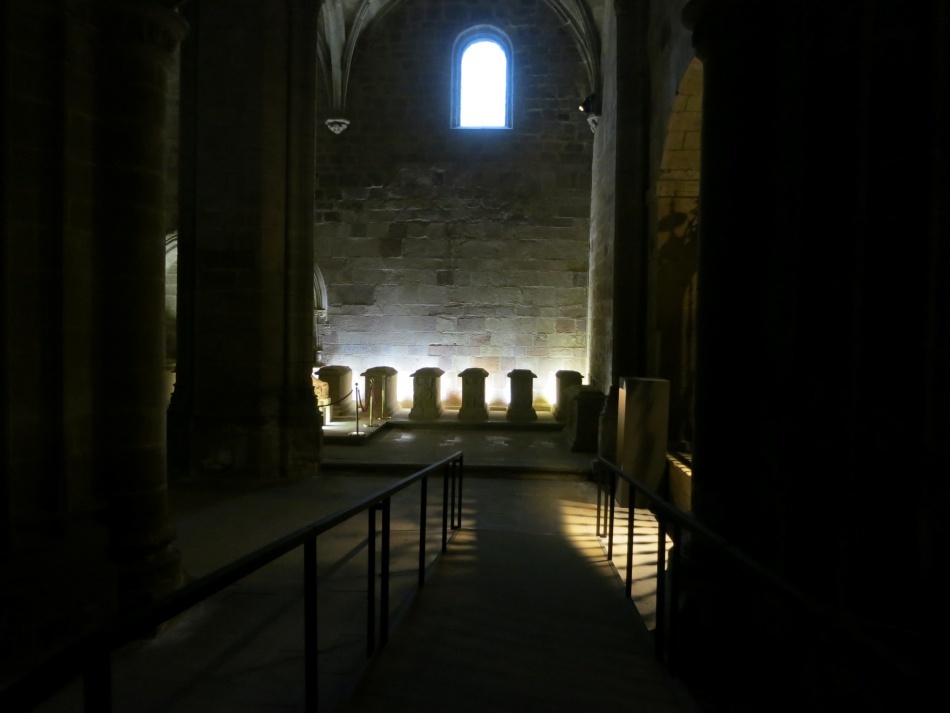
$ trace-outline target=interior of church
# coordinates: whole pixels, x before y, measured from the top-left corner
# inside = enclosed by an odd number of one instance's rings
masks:
[[[2,249],[0,263],[0,692],[91,631],[180,591],[189,579],[189,553],[173,524],[176,487],[224,497],[333,482],[387,432],[404,440],[364,468],[422,467],[445,452],[425,443],[456,444],[481,429],[496,447],[483,462],[511,474],[526,453],[554,452],[520,438],[551,439],[571,478],[594,483],[598,459],[626,469],[886,658],[883,672],[794,630],[783,604],[763,594],[762,583],[723,567],[703,541],[686,536],[674,542],[684,583],[672,598],[683,679],[712,695],[737,667],[775,688],[799,680],[892,703],[921,696],[944,663],[948,618],[940,588],[947,550],[950,300],[942,269],[950,266],[950,10],[942,0],[766,3],[740,0],[5,0],[2,9]],[[633,512],[633,493],[623,488],[609,496]],[[766,672],[768,655],[779,652],[787,670]]]

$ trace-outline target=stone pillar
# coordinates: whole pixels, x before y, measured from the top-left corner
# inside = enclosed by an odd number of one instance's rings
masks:
[[[371,421],[376,418],[391,418],[397,410],[396,389],[396,378],[397,371],[394,367],[378,366],[368,369],[360,374],[364,377],[364,393],[362,397],[363,402],[370,408],[369,417]]]
[[[586,385],[570,387],[571,398],[574,406],[568,412],[570,416],[567,422],[567,426],[571,441],[571,450],[575,452],[594,453],[598,452],[598,441],[600,417],[603,410],[606,395],[594,386]]]
[[[0,667],[5,681],[106,620],[170,593],[183,581],[180,560],[168,522],[164,415],[167,396],[164,337],[164,162],[166,83],[174,52],[187,28],[171,3],[5,0],[0,11],[0,101],[2,105],[0,165],[0,489]]]
[[[510,399],[506,413],[506,421],[528,422],[537,420],[537,414],[533,406],[533,379],[538,377],[528,369],[513,369],[507,375],[510,380]]]
[[[204,0],[182,6],[187,17],[195,19],[191,38],[182,47],[182,72],[178,321],[179,331],[178,388],[169,410],[169,448],[175,473],[268,481],[314,474],[319,460],[319,417],[309,380],[313,355],[313,196],[315,176],[316,2],[261,3],[254,0]]]
[[[928,400],[947,391],[946,365],[948,321],[946,282],[937,276],[947,268],[946,213],[946,49],[946,9],[935,3],[762,3],[749,0],[692,0],[685,10],[704,75],[699,233],[693,513],[705,525],[809,595],[870,631],[889,629],[893,610],[907,613],[901,624],[907,637],[940,637],[933,622],[947,622],[945,605],[923,594],[942,566],[936,553],[946,551],[949,530],[922,514],[936,502],[947,503],[946,457],[927,434],[945,433],[946,411]],[[760,688],[742,687],[751,700],[759,691],[800,690],[801,669],[771,665],[775,658],[808,650],[809,666],[838,670],[843,661],[823,662],[813,647],[758,588],[722,576],[715,555],[690,542],[682,647],[713,686],[737,669]],[[899,474],[912,474],[913,491],[882,528],[879,509]],[[878,590],[881,562],[901,562],[901,585],[882,610]],[[938,194],[907,181],[907,176],[940,176],[944,190]],[[835,523],[833,528],[802,528],[803,507],[811,522]],[[756,112],[739,106],[755,86]],[[738,272],[735,266],[752,259],[756,269]],[[848,170],[828,171],[828,156]],[[731,639],[730,656],[714,643]]]
[[[334,417],[340,419],[347,419],[355,417],[355,396],[353,389],[352,371],[350,367],[339,365],[322,366],[318,371],[319,378],[329,384],[329,390],[331,407]]]
[[[111,555],[118,568],[118,600],[120,609],[133,609],[175,590],[182,580],[180,560],[168,522],[166,480],[166,407],[164,315],[164,179],[165,99],[167,76],[173,54],[187,27],[170,2],[110,2],[90,0],[74,7],[96,31],[98,105],[93,104],[103,145],[98,156],[101,194],[92,208],[98,216],[95,255],[98,259],[94,307],[102,359],[96,370],[98,416],[93,434],[103,492],[107,494]]]
[[[582,382],[582,376],[579,372],[570,370],[560,370],[556,372],[556,400],[553,411],[553,415],[556,420],[565,424],[569,419],[570,411],[573,401],[573,395],[568,390],[572,387],[580,386]]]
[[[485,397],[485,383],[489,372],[483,368],[471,367],[459,373],[462,380],[462,404],[459,410],[458,419],[464,421],[485,421],[489,419],[489,414]]]
[[[442,369],[434,367],[420,368],[410,376],[414,379],[413,400],[413,405],[408,417],[413,420],[436,420],[443,414],[440,385],[440,377],[445,373]]]

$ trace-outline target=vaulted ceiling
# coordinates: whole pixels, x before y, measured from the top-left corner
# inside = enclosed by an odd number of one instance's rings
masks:
[[[331,112],[336,117],[343,118],[345,111],[346,93],[350,67],[362,33],[380,13],[403,0],[323,0],[319,18],[319,54],[331,96]],[[596,90],[599,84],[600,36],[601,19],[607,0],[543,0],[564,23],[577,45],[579,53],[586,67],[591,90]]]

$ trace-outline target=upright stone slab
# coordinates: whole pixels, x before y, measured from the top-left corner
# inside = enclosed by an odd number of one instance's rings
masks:
[[[338,365],[322,366],[318,373],[319,379],[328,383],[334,418],[351,418],[355,416],[355,400],[352,391],[353,387],[352,372],[350,367]]]
[[[331,402],[329,384],[318,377],[318,369],[313,369],[311,379],[315,398],[322,417],[322,424],[329,423],[332,417],[330,404]]]
[[[576,390],[572,391],[572,387],[579,387],[582,382],[582,376],[580,372],[569,370],[560,370],[556,372],[556,400],[553,411],[553,416],[558,422],[567,423],[570,417],[570,411],[573,405],[573,401]]]
[[[485,383],[489,372],[483,368],[471,367],[459,373],[462,380],[462,405],[458,414],[458,419],[464,421],[485,421],[489,419],[489,413],[485,397]]]
[[[573,396],[573,407],[569,411],[568,429],[571,439],[571,448],[572,452],[591,453],[597,453],[599,444],[598,440],[600,416],[607,396],[596,387],[591,385],[571,386],[570,392]]]
[[[506,414],[506,421],[528,422],[537,420],[537,414],[533,406],[533,379],[538,377],[528,369],[514,369],[507,374],[510,380],[510,400]]]
[[[420,368],[410,376],[414,379],[413,386],[413,406],[409,414],[410,420],[437,420],[442,414],[443,410],[440,387],[440,377],[445,373],[442,369],[435,367]]]
[[[398,372],[395,368],[387,366],[378,366],[368,369],[360,374],[364,377],[364,393],[362,397],[363,401],[368,407],[370,419],[379,418],[391,418],[397,409],[396,396],[395,377]]]
[[[617,444],[617,466],[655,491],[659,486],[667,463],[669,396],[669,381],[663,379],[643,378],[621,378],[618,403]],[[629,486],[622,480],[618,489],[618,501],[621,506],[629,506]],[[646,503],[637,498],[634,506],[644,507]]]

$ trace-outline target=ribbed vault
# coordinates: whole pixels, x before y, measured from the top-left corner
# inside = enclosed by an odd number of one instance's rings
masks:
[[[344,119],[346,112],[346,95],[349,72],[361,35],[377,16],[401,0],[324,0],[318,20],[318,52],[331,101],[330,114],[323,119]],[[600,17],[609,0],[543,0],[564,23],[574,40],[587,70],[590,92],[598,91],[600,82]]]

